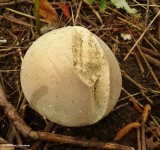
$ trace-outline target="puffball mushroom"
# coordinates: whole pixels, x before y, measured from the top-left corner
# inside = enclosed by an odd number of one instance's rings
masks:
[[[21,71],[21,81],[22,89],[27,100],[34,109],[49,120],[61,125],[73,127],[76,126],[83,126],[95,123],[107,115],[114,107],[120,95],[122,81],[120,69],[117,61],[110,49],[103,41],[84,27],[74,26],[69,26],[63,28],[57,29],[42,36],[33,43],[27,52],[22,62]]]

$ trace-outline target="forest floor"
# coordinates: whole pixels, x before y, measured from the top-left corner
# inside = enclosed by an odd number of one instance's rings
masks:
[[[138,13],[135,16],[127,14],[125,10],[115,8],[115,6],[108,4],[104,13],[99,12],[99,7],[97,3],[90,5],[83,1],[64,1],[71,13],[71,18],[68,18],[64,15],[62,10],[52,1],[50,1],[52,5],[56,10],[59,16],[58,24],[58,28],[66,26],[71,26],[76,25],[85,27],[102,39],[111,49],[119,62],[122,73],[122,92],[117,104],[110,114],[96,124],[83,127],[64,127],[50,122],[34,111],[30,106],[25,99],[21,88],[20,79],[20,74],[21,62],[30,45],[37,39],[35,20],[23,14],[33,16],[34,8],[33,2],[24,0],[16,3],[11,0],[3,0],[0,3],[0,81],[5,92],[7,100],[14,106],[21,117],[27,125],[36,131],[43,131],[80,138],[84,140],[95,140],[108,143],[115,143],[128,146],[133,147],[137,150],[156,150],[160,149],[160,121],[160,48],[160,16],[157,15],[160,9],[160,2],[152,0],[148,0],[149,4],[148,6],[146,0],[137,0],[129,1],[130,7],[137,9]],[[65,150],[97,150],[96,146],[91,148],[82,146],[83,145],[64,142],[54,142],[34,140],[34,139],[24,137],[15,126],[12,119],[9,119],[7,114],[1,106],[0,111],[0,144],[4,140],[15,145],[31,145],[28,147],[19,147],[19,149],[31,149],[38,150],[42,149]],[[141,114],[135,108],[129,99],[134,99],[144,106],[147,104],[151,104],[151,111],[146,123],[139,128],[131,130],[125,137],[116,142],[113,140],[116,134],[124,125],[137,121],[141,122]],[[123,34],[129,36],[129,39],[124,39]],[[41,26],[48,24],[43,22]],[[22,14],[18,14],[17,12],[22,12]]]

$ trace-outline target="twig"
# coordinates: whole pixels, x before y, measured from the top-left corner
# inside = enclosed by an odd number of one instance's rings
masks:
[[[137,128],[137,142],[138,150],[141,150],[141,143],[140,132],[140,128]]]
[[[18,49],[17,47],[17,51],[19,52],[19,54],[21,61],[23,60],[22,51],[20,47],[19,48],[18,46],[20,45],[18,41],[18,37],[11,32],[9,30],[9,33],[13,38],[15,42],[16,43],[14,43],[16,47],[17,45]]]
[[[81,0],[79,3],[78,9],[77,10],[76,17],[75,17],[73,25],[75,26],[77,23],[78,17],[80,16],[80,12],[82,5],[83,1]]]
[[[144,71],[145,73],[143,66],[143,65],[139,57],[139,55],[135,52],[133,52],[134,55],[136,59],[138,65],[141,73],[142,75],[143,77],[144,75]]]
[[[33,4],[33,2],[29,0],[15,0],[17,1],[13,0],[8,2],[4,1],[1,1],[0,4],[1,8],[2,6],[6,6],[13,5],[22,3],[26,2],[25,3]]]
[[[150,72],[152,76],[156,83],[157,83],[158,87],[160,87],[160,84],[157,77],[153,71],[151,67],[143,53],[140,48],[138,44],[137,43],[137,47],[138,49],[140,54],[144,60],[146,65]]]
[[[44,132],[48,132],[52,131],[53,128],[55,124],[51,122],[49,122],[44,129]],[[37,141],[31,146],[31,150],[32,148],[34,150],[39,148],[43,142],[44,141]]]
[[[127,99],[131,96],[126,96],[124,97],[123,97],[118,101],[122,101]],[[141,92],[136,93],[130,95],[132,96],[136,96],[141,94]]]
[[[17,130],[12,122],[9,120],[10,124],[10,126],[9,130],[7,134],[8,139],[7,140],[11,143],[12,143],[16,140],[17,143],[22,145],[22,141],[18,132],[17,131]]]
[[[94,26],[92,27],[97,27],[98,25],[94,22],[93,22],[87,18],[82,15],[80,15],[80,16],[82,20],[90,25]]]
[[[26,22],[19,20],[21,19],[17,19],[15,18],[10,16],[4,15],[3,18],[5,18],[5,19],[15,23],[18,24],[28,27],[34,27],[34,26]]]
[[[157,6],[157,4],[155,0],[150,0],[150,2],[153,6],[154,5],[156,6],[152,7],[154,12],[156,13],[154,14],[158,14],[159,10],[160,11],[159,7],[155,7]],[[158,22],[158,37],[160,40],[160,22],[159,24],[160,20],[160,16],[159,15]]]
[[[29,18],[36,19],[35,17],[21,12],[14,10],[10,8],[4,8],[7,10],[15,13]],[[48,23],[46,20],[42,19],[40,19],[41,22]]]
[[[107,143],[91,140],[82,139],[74,137],[54,134],[39,132],[38,131],[39,138],[40,140],[51,141],[55,142],[66,143],[76,145],[80,145],[86,147],[99,148],[103,149],[118,150],[134,150],[134,148],[122,145],[111,143]]]
[[[126,16],[119,12],[115,9],[111,8],[112,7],[107,6],[107,9],[109,9],[116,13],[117,14],[118,14],[122,17],[116,16],[119,20],[120,20],[126,23],[135,28],[139,30],[143,30],[142,29],[131,22],[130,22],[127,20],[120,17],[128,18]],[[111,13],[105,12],[103,13],[107,14],[105,13],[109,14]]]
[[[53,143],[50,142],[46,142],[43,148],[43,150],[48,150],[50,145]],[[59,125],[55,125],[53,128],[51,133],[55,134],[57,131],[59,127]]]
[[[160,84],[157,77],[151,67],[143,53],[138,43],[136,46],[137,47],[140,54],[144,61],[152,76],[156,83],[157,83],[158,87],[160,87]],[[135,41],[134,37],[132,35],[133,40]]]
[[[152,35],[149,31],[148,33],[147,31],[146,36],[152,43],[156,45],[160,45],[160,42],[158,38],[158,41],[155,37],[155,35]],[[155,22],[155,24],[156,24],[156,23]]]
[[[160,14],[160,10],[152,20],[144,31],[139,38],[135,43],[131,49],[130,49],[128,53],[124,59],[124,61],[128,58],[131,53],[140,41],[148,30],[152,24],[156,19],[159,15]]]
[[[120,106],[115,107],[112,111],[112,112],[115,111],[116,111],[128,105],[129,105],[128,101],[127,103],[119,105]]]
[[[145,23],[145,29],[147,27],[148,21],[149,9],[149,0],[147,0],[147,4],[146,13],[145,20],[146,18]]]
[[[101,17],[99,13],[94,9],[92,5],[91,5],[85,0],[84,1],[89,7],[93,12],[103,26],[103,22]]]
[[[150,40],[148,40],[145,36],[144,39],[146,42],[146,43],[150,45],[152,49],[156,52],[158,52],[158,51],[155,47],[155,45],[154,47]]]
[[[126,93],[129,97],[135,100],[137,100],[132,96],[134,95],[132,95],[126,90],[122,87],[122,91]]]
[[[145,140],[146,142],[145,135],[145,126],[146,125],[142,124],[141,128],[141,132],[142,146],[142,150],[146,150],[146,143]]]
[[[160,125],[153,115],[150,115],[150,116],[156,125],[159,129],[160,131]]]
[[[160,53],[154,51],[146,47],[140,46],[141,50],[144,52],[156,57],[160,58]]]
[[[135,84],[133,85],[136,85],[139,89],[144,97],[152,104],[153,104],[153,102],[145,93],[146,90],[147,92],[147,89],[143,87],[143,86],[139,84],[135,81],[128,75],[127,75],[125,71],[122,70],[122,75],[127,78],[127,79],[133,83]]]
[[[17,50],[12,52],[8,52],[10,53],[0,55],[0,58],[4,57],[17,53],[19,53],[19,49]]]
[[[160,68],[160,61],[154,58],[147,54],[144,54],[144,55],[149,62],[159,68]]]
[[[40,4],[40,0],[35,0],[35,12],[36,24],[37,34],[40,35],[41,34],[40,29],[40,16],[39,12]]]
[[[1,106],[4,110],[9,119],[11,119],[13,123],[19,132],[25,137],[29,137],[36,140],[48,141],[64,143],[70,144],[79,145],[86,147],[100,148],[104,149],[117,150],[134,150],[134,148],[127,146],[112,143],[108,143],[97,141],[87,140],[79,138],[68,136],[56,134],[49,133],[43,132],[38,132],[34,131],[28,126],[26,124],[21,118],[16,110],[13,105],[8,102],[2,89],[1,84],[0,87],[0,108]]]

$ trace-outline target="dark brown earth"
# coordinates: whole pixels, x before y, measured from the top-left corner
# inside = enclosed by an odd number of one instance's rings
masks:
[[[146,20],[146,4],[145,8],[136,5],[134,6],[138,11],[140,17],[136,16],[134,17],[128,14],[123,10],[117,9],[109,3],[105,13],[100,13],[98,9],[98,4],[93,3],[93,8],[99,13],[103,21],[102,24],[85,2],[83,2],[77,22],[77,25],[85,26],[107,43],[114,53],[119,62],[121,69],[137,83],[141,86],[146,88],[145,90],[146,98],[142,93],[143,89],[134,84],[123,75],[123,89],[132,95],[138,93],[134,98],[144,105],[149,103],[146,97],[148,97],[153,101],[151,113],[160,124],[160,88],[155,81],[139,52],[137,47],[133,50],[136,52],[140,59],[145,71],[142,75],[134,55],[132,53],[124,62],[124,58],[145,29],[145,23],[147,23],[147,27],[157,13],[150,6],[147,15],[147,21]],[[23,3],[0,7],[0,38],[6,39],[7,42],[0,46],[0,80],[2,84],[8,100],[15,106],[25,122],[34,130],[38,131],[38,130],[42,131],[49,122],[30,108],[29,104],[25,102],[23,93],[21,89],[20,78],[21,54],[24,55],[31,44],[36,38],[35,21],[24,16],[16,14],[10,11],[6,10],[6,7],[25,13],[31,12],[30,9],[33,10],[34,5],[26,2]],[[126,124],[140,120],[141,115],[133,106],[129,101],[128,95],[122,90],[119,100],[113,111],[106,117],[97,123],[96,124],[84,127],[72,128],[65,127],[54,124],[53,127],[54,132],[58,134],[73,136],[86,139],[94,139],[106,142],[114,142],[113,140],[117,132],[121,128]],[[160,42],[159,38],[160,33],[159,26],[159,19],[156,19],[142,39],[140,45],[154,52],[160,53]],[[13,134],[11,131],[11,123],[4,113],[2,109],[0,109],[0,137],[1,137],[10,143],[17,144],[15,138],[12,139]],[[39,149],[70,150],[91,150],[91,148],[85,148],[81,146],[59,143],[48,142],[48,148],[44,148],[47,142],[43,142]],[[116,143],[131,146],[137,149],[137,134],[136,129],[134,129],[122,139]],[[60,21],[60,27],[68,25],[73,25],[72,21],[65,17],[60,9],[53,4],[61,18]],[[10,15],[17,19],[34,25],[33,29],[24,25],[12,21],[4,17],[4,15]],[[79,2],[70,1],[70,4],[67,0],[66,4],[73,10],[74,18],[76,14]],[[153,64],[149,63],[158,80],[160,81],[160,69]],[[120,33],[128,33],[132,35],[133,39],[124,41]],[[32,146],[36,141],[22,137],[23,144],[28,144]],[[149,122],[153,120],[149,116],[146,126],[149,126]],[[138,0],[139,3],[144,4],[147,2],[143,0]],[[150,138],[152,133],[146,134],[146,138]],[[130,1],[130,5],[137,4]],[[157,56],[153,58],[160,60]],[[160,6],[160,1],[156,4]],[[157,141],[156,137],[154,141]],[[150,143],[146,143],[147,146]],[[160,146],[156,149],[160,149]]]

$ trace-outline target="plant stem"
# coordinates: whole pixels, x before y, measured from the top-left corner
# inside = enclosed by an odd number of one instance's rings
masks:
[[[40,17],[39,10],[40,4],[40,0],[35,0],[35,12],[36,24],[37,34],[40,35]]]

